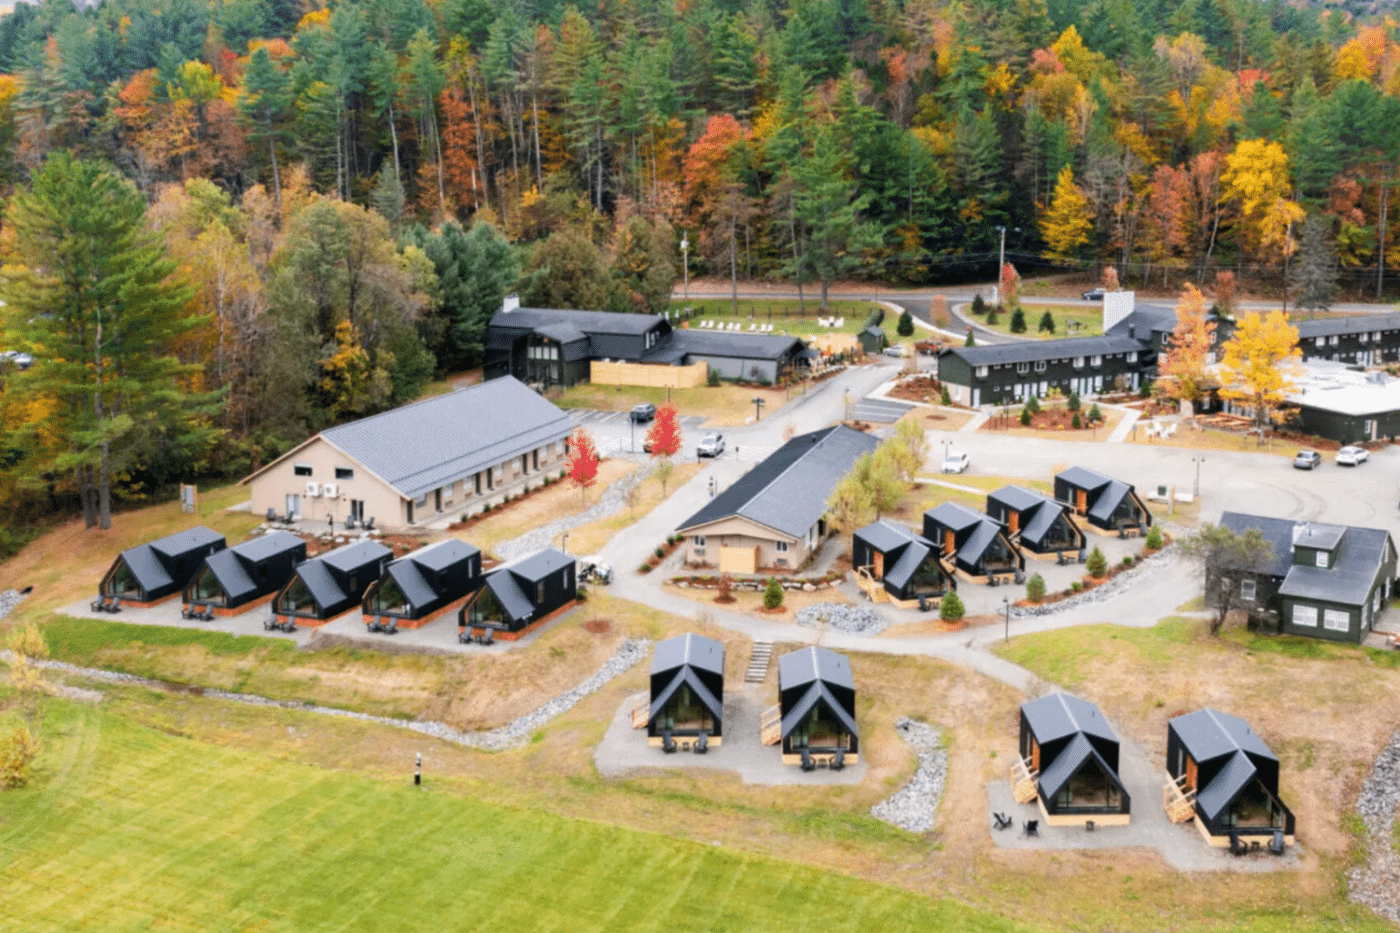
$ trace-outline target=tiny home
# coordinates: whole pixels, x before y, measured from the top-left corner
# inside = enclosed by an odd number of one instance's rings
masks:
[[[877,325],[873,325],[857,333],[857,340],[863,352],[872,355],[880,354],[889,344],[887,336],[881,327]]]
[[[227,547],[224,536],[204,526],[198,526],[121,552],[99,584],[99,597],[92,608],[117,611],[120,605],[142,607],[154,604],[179,593],[200,568],[208,556]]]
[[[1054,478],[1054,495],[1056,500],[1066,505],[1075,515],[1085,517],[1091,527],[1122,537],[1131,532],[1144,533],[1152,523],[1152,516],[1131,485],[1088,469],[1076,466],[1061,472]]]
[[[1208,708],[1168,720],[1167,771],[1185,801],[1192,805],[1195,824],[1211,846],[1229,847],[1231,837],[1284,835],[1284,844],[1294,843],[1295,823],[1293,814],[1278,798],[1279,760],[1243,719]]]
[[[368,587],[362,601],[364,621],[369,630],[392,632],[400,628],[417,628],[459,607],[482,586],[481,553],[477,547],[455,538],[449,538],[421,548],[387,565],[383,574]]]
[[[481,630],[503,640],[514,640],[522,636],[526,630],[545,621],[577,599],[577,578],[574,558],[557,549],[549,548],[494,569],[487,574],[477,593],[459,612],[459,629],[464,640],[470,631]]]
[[[1020,772],[1035,785],[1037,799],[1047,826],[1081,825],[1091,821],[1097,825],[1127,825],[1130,820],[1130,798],[1118,776],[1119,746],[1115,733],[1093,703],[1058,692],[1023,704],[1020,717]]]
[[[245,612],[270,599],[288,583],[297,565],[306,560],[307,552],[306,542],[296,535],[283,531],[275,531],[209,555],[183,591],[183,615],[187,618],[199,617],[230,616]]]
[[[653,746],[663,747],[680,739],[682,745],[689,745],[703,735],[707,745],[718,746],[723,742],[724,698],[724,647],[719,641],[690,633],[659,642],[654,650],[651,672],[647,727],[648,743]]]
[[[849,659],[837,653],[821,647],[809,647],[784,655],[779,661],[779,703],[781,752],[783,764],[799,764],[807,771],[822,763],[836,769],[859,762],[859,735],[856,720],[854,684]]]
[[[994,585],[1003,577],[1013,577],[1018,583],[1024,574],[1025,558],[998,521],[957,503],[944,502],[924,514],[923,537],[939,546],[941,555],[952,560],[956,570],[971,579],[982,578]]]
[[[940,597],[949,589],[956,589],[956,579],[940,558],[938,546],[904,526],[881,520],[853,532],[852,563],[858,574],[868,574],[871,581],[882,584],[884,592],[892,599],[903,602],[916,600],[920,597]]]
[[[1044,494],[1023,487],[1007,485],[987,495],[986,514],[1006,527],[1010,539],[1025,550],[1037,555],[1064,557],[1067,552],[1082,556],[1085,546],[1085,536],[1072,519],[1067,508]]]
[[[274,622],[280,626],[319,626],[358,606],[367,588],[382,576],[385,567],[392,558],[392,550],[374,541],[360,541],[348,544],[300,564],[284,588],[278,593],[273,602]]]

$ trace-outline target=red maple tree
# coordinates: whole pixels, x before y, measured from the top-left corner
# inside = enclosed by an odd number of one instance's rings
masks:
[[[657,409],[653,422],[646,434],[646,448],[652,458],[669,458],[675,456],[680,450],[682,439],[681,429],[676,408],[670,404],[665,404]]]
[[[583,500],[586,504],[586,490],[597,481],[599,461],[594,441],[589,430],[578,426],[570,437],[567,459],[567,471],[570,482],[580,489]]]

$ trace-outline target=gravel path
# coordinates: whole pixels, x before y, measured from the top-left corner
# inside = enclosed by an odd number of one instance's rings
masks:
[[[1392,841],[1397,808],[1400,804],[1400,731],[1397,731],[1378,757],[1357,801],[1356,808],[1367,830],[1368,859],[1365,864],[1352,869],[1349,875],[1348,896],[1393,922],[1400,923],[1400,857],[1396,854]]]
[[[1056,614],[1083,605],[1101,602],[1114,598],[1156,573],[1169,564],[1176,553],[1176,542],[1174,541],[1128,570],[1121,572],[1105,584],[1055,603],[1039,606],[1012,607],[1010,613],[1012,618],[1036,617]]]
[[[18,604],[24,599],[27,594],[22,594],[18,591],[11,589],[7,589],[0,593],[0,620],[9,615]]]
[[[906,718],[898,719],[895,725],[897,732],[916,752],[920,763],[910,781],[888,798],[872,807],[871,814],[878,819],[911,832],[930,832],[935,826],[937,813],[947,774],[948,756],[940,741],[941,733],[938,728]]]
[[[838,603],[818,603],[800,609],[795,616],[796,624],[811,628],[827,628],[847,634],[869,636],[878,634],[888,627],[888,621],[868,607]]]
[[[563,532],[610,516],[622,510],[626,505],[626,498],[629,491],[640,484],[651,472],[644,467],[638,467],[603,490],[595,504],[579,514],[559,519],[534,529],[516,538],[498,544],[493,550],[501,560],[508,561],[546,548]]]
[[[536,730],[635,665],[647,656],[651,643],[649,639],[629,638],[593,675],[572,689],[548,701],[533,711],[499,728],[482,732],[464,732],[438,722],[419,722],[378,716],[328,707],[271,699],[255,695],[211,689],[196,690],[197,695],[258,706],[283,708],[401,728],[468,747],[491,751],[498,751],[524,746]],[[168,683],[123,673],[78,666],[52,660],[32,661],[35,666],[108,683],[132,684],[162,689],[170,687]],[[9,661],[10,651],[0,652],[0,660]]]

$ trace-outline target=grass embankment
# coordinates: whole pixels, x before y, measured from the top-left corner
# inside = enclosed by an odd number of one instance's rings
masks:
[[[705,419],[705,428],[743,425],[753,420],[755,409],[753,399],[758,396],[764,399],[763,417],[769,418],[790,399],[800,397],[803,388],[799,386],[790,390],[766,388],[746,388],[728,384],[713,387],[707,386],[669,390],[669,399],[681,417],[697,416]],[[650,402],[658,406],[668,402],[668,390],[664,388],[580,384],[550,397],[561,408],[612,411],[628,411],[639,402]],[[639,449],[648,426],[637,425],[637,441]]]
[[[452,792],[452,783],[429,773],[427,790],[410,786],[406,758],[397,780],[378,780],[173,737],[97,710],[64,703],[51,706],[36,788],[0,794],[0,851],[8,869],[0,879],[1,929],[114,931],[159,929],[309,931],[452,930],[743,930],[1010,930],[1016,927],[983,911],[828,872],[655,834],[482,803]]]
[[[452,530],[454,535],[489,553],[500,543],[516,538],[532,529],[556,520],[578,514],[595,504],[603,491],[638,467],[629,460],[612,458],[600,462],[595,484],[585,494],[566,479],[560,480],[556,471],[549,487],[532,493],[525,499],[493,510],[464,528]]]
[[[636,489],[634,501],[617,514],[576,528],[569,532],[569,545],[571,553],[582,555],[591,555],[597,553],[615,536],[623,531],[639,518],[647,514],[671,494],[691,480],[704,466],[698,462],[676,464],[664,492],[660,482],[654,475],[648,475]],[[654,470],[653,462],[639,468],[648,471]],[[663,542],[657,541],[658,547]]]
[[[980,326],[993,331],[1022,338],[1043,339],[1096,336],[1102,334],[1102,309],[1099,303],[1086,303],[1083,308],[1056,304],[1043,304],[1028,302],[1022,304],[1026,322],[1026,330],[1019,334],[1012,334],[1010,327],[1012,315],[1010,311],[999,313],[994,323],[989,323],[986,315],[972,315],[970,304],[961,306],[962,313]],[[1052,333],[1041,332],[1038,327],[1045,311],[1050,311],[1056,327]],[[1073,324],[1079,325],[1077,330],[1070,330]]]

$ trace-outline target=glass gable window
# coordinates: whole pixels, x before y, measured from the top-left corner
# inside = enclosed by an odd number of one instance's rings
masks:
[[[118,564],[116,569],[109,578],[105,590],[107,595],[139,597],[140,593],[140,586],[134,575],[124,560]]]
[[[222,605],[227,602],[226,595],[212,569],[206,566],[200,571],[192,582],[190,590],[192,600],[201,602],[216,603]]]
[[[397,614],[405,614],[412,611],[412,607],[404,594],[393,578],[389,577],[379,586],[371,600],[371,607],[374,612]]]
[[[1057,794],[1056,802],[1060,810],[1090,809],[1095,810],[1112,810],[1120,807],[1120,791],[1097,762],[1091,759],[1084,764],[1066,783]]]
[[[678,730],[686,732],[712,731],[714,726],[712,717],[709,711],[695,696],[688,685],[683,684],[664,706],[657,718],[657,728],[667,730]]]
[[[503,607],[493,592],[489,589],[485,589],[477,600],[473,602],[468,614],[470,624],[482,624],[486,623],[503,624],[507,621]]]
[[[290,614],[315,614],[317,610],[314,599],[309,589],[298,576],[288,587],[278,599],[278,611]]]
[[[826,749],[844,749],[850,747],[850,736],[839,721],[822,703],[818,702],[794,729],[790,736],[792,748]]]

